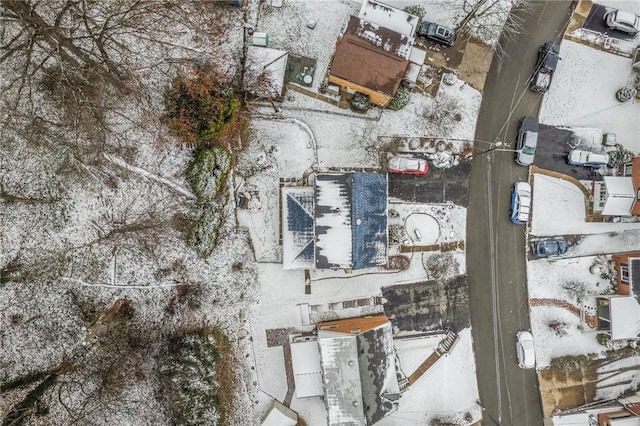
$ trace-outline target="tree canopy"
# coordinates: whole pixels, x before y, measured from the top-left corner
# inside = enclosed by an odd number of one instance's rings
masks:
[[[233,91],[230,87],[222,83],[214,73],[198,69],[193,76],[177,75],[171,85],[164,94],[164,101],[166,113],[166,121],[171,133],[186,145],[194,145],[211,143],[222,133],[225,127],[236,119],[240,104]]]

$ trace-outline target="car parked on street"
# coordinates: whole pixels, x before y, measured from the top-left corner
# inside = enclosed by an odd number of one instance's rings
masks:
[[[618,30],[635,36],[640,30],[640,16],[629,12],[618,10],[614,10],[604,14],[604,20],[606,25],[609,30]]]
[[[547,239],[535,241],[532,244],[532,251],[535,256],[540,257],[549,257],[554,256],[561,255],[565,254],[568,250],[569,245],[565,239],[561,237]]]
[[[388,165],[389,172],[394,173],[416,175],[425,175],[428,171],[428,165],[427,161],[423,159],[404,157],[399,156],[395,156],[390,158]]]
[[[454,44],[456,37],[455,31],[447,27],[434,23],[426,21],[423,21],[417,32],[419,36],[436,42],[446,46],[450,46]]]
[[[529,369],[535,367],[535,354],[532,334],[528,331],[518,331],[516,334],[516,351],[518,366],[523,369]]]
[[[538,92],[545,92],[549,90],[553,75],[560,59],[559,54],[559,46],[555,42],[549,41],[543,44],[539,49],[538,54],[538,58],[530,86],[531,90]]]
[[[521,121],[518,132],[516,144],[516,156],[515,154],[516,161],[519,165],[528,166],[533,163],[537,145],[539,124],[537,118],[533,117],[524,117]]]
[[[573,165],[578,165],[580,166],[597,168],[605,166],[609,163],[609,155],[605,153],[597,153],[589,151],[576,149],[571,151],[568,156],[568,164]]]
[[[529,219],[531,204],[531,187],[528,182],[517,182],[513,185],[511,197],[511,205],[509,215],[511,221],[516,224],[526,224]]]

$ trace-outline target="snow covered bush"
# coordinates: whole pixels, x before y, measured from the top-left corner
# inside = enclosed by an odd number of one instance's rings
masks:
[[[409,103],[410,99],[410,93],[409,89],[403,86],[400,86],[394,97],[387,106],[388,109],[395,111],[397,111],[405,107]]]
[[[353,97],[350,104],[352,110],[363,113],[369,110],[370,106],[370,100],[369,96],[361,93],[356,93]]]
[[[573,356],[570,355],[562,357],[551,359],[550,365],[557,368],[562,371],[569,372],[580,368],[585,365],[590,361],[591,357],[590,355],[581,355]]]
[[[611,167],[617,167],[621,165],[630,161],[635,156],[632,152],[626,149],[621,145],[617,144],[617,150],[609,153],[610,160],[608,165]]]
[[[438,129],[441,134],[447,134],[451,132],[462,118],[459,111],[460,105],[460,99],[448,95],[444,95],[424,109],[423,113],[423,117],[430,122],[431,128]]]
[[[186,170],[186,175],[194,194],[198,197],[198,201],[202,203],[210,202],[220,195],[225,185],[227,176],[231,167],[231,157],[229,152],[226,148],[215,145],[198,148],[192,162]]]
[[[634,98],[636,96],[637,90],[633,88],[625,87],[620,89],[616,92],[616,99],[620,102],[627,102]]]
[[[596,339],[599,344],[603,346],[608,347],[609,343],[611,339],[610,335],[609,335],[605,333],[599,333],[598,335],[597,333]]]
[[[223,206],[218,205],[218,207],[209,204],[196,207],[196,215],[193,220],[193,225],[187,235],[186,240],[187,245],[195,249],[199,256],[203,258],[207,258],[211,255],[217,244],[221,228],[224,222]]]
[[[165,118],[169,129],[173,135],[186,145],[193,145],[210,143],[223,133],[224,127],[236,119],[240,104],[231,88],[222,82],[222,78],[212,70],[203,68],[195,71],[193,76],[178,75],[164,94]]]
[[[158,371],[163,385],[161,391],[162,396],[172,416],[173,424],[180,425],[211,425],[224,424],[226,405],[225,394],[231,394],[232,389],[226,388],[221,392],[222,384],[220,379],[225,376],[224,371],[219,365],[229,349],[229,344],[225,336],[218,329],[199,329],[170,339],[166,348],[158,357]]]
[[[395,255],[389,257],[387,265],[386,264],[385,269],[390,270],[397,270],[402,271],[408,269],[410,265],[410,259],[403,255]]]
[[[567,333],[568,324],[557,320],[553,320],[547,323],[548,327],[558,336],[565,336]]]
[[[406,234],[404,225],[397,224],[393,224],[389,226],[389,244],[400,244],[404,238]]]
[[[423,261],[425,270],[426,270],[431,280],[443,281],[449,278],[459,275],[460,265],[451,253],[443,252],[445,253],[437,253],[427,257]]]
[[[406,12],[413,15],[418,16],[419,19],[416,28],[419,28],[425,15],[426,15],[426,11],[424,7],[421,5],[411,5],[405,7],[404,10]]]
[[[186,238],[187,244],[195,249],[201,257],[207,257],[211,254],[217,243],[220,229],[224,221],[224,209],[227,202],[226,179],[231,167],[231,157],[229,152],[225,147],[215,145],[201,147],[197,151],[194,159],[187,169],[186,174],[192,190],[198,199],[198,204],[192,212],[193,225]]]

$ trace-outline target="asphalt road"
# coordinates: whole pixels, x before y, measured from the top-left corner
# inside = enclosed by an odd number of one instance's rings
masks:
[[[467,235],[467,268],[469,284],[471,316],[479,391],[484,413],[483,425],[498,425],[539,426],[543,424],[542,411],[535,370],[519,370],[515,356],[515,332],[529,329],[525,261],[526,227],[512,224],[508,218],[510,191],[513,182],[527,179],[527,169],[513,162],[513,153],[496,150],[474,157],[470,181]],[[535,65],[538,47],[548,40],[559,40],[569,17],[570,1],[530,2],[534,10],[527,14],[520,14],[524,20],[522,33],[512,38],[504,38],[503,44],[506,54],[503,60],[495,59],[488,75],[475,136],[478,141],[502,141],[513,149],[518,122],[525,115],[537,116],[542,96],[528,90],[528,82]],[[478,149],[488,148],[481,143],[477,141]]]

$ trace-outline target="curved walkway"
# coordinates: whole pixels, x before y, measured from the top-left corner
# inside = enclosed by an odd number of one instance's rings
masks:
[[[528,300],[530,306],[553,306],[560,307],[566,309],[577,316],[580,316],[581,314],[580,308],[565,301],[557,299],[549,299],[532,298]],[[593,329],[597,328],[597,317],[586,313],[584,315],[586,324]]]

